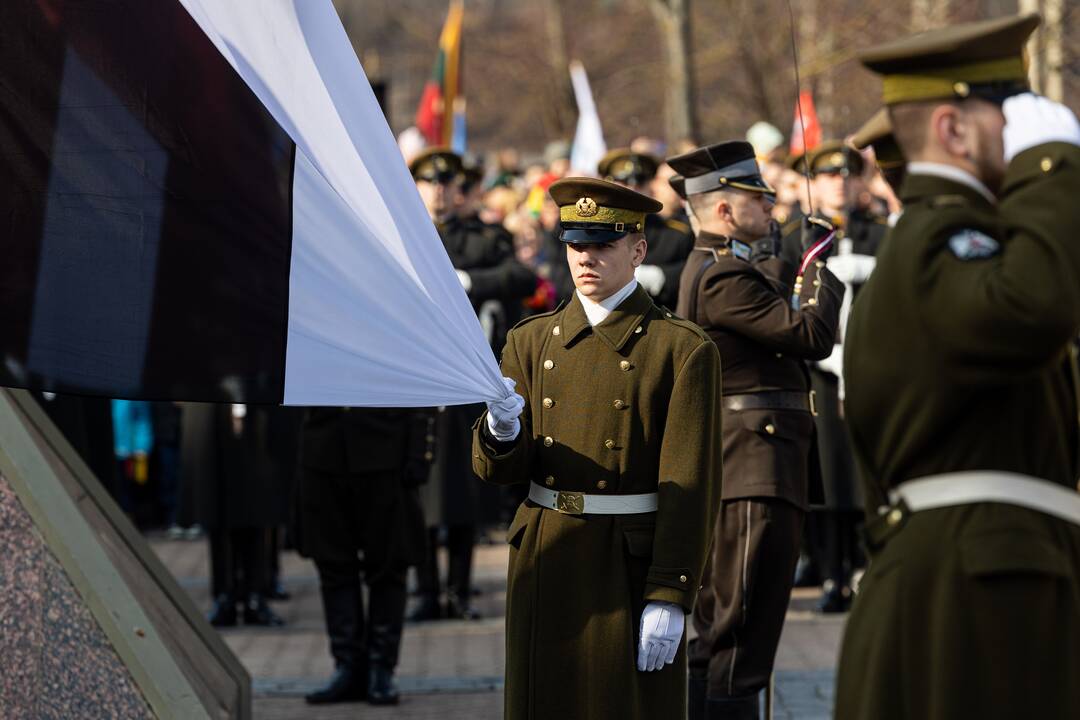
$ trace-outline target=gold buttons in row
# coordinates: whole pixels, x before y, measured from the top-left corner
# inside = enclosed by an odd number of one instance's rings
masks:
[[[604,444],[607,449],[614,449],[616,445],[615,441],[611,439],[607,439]]]
[[[629,371],[631,369],[631,365],[630,361],[622,360],[619,365],[621,370],[625,371]]]
[[[543,442],[544,446],[549,448],[553,446],[554,442],[553,438],[549,436],[543,439]]]
[[[542,402],[544,408],[550,409],[555,405],[555,401],[550,398],[544,398]]]
[[[554,369],[555,365],[553,361],[549,359],[549,360],[544,361],[543,366],[545,370],[549,370]]]
[[[626,403],[620,399],[616,399],[613,404],[614,408],[618,410],[621,410],[627,407]]]

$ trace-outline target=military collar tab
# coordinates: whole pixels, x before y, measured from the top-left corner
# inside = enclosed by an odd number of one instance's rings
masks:
[[[590,325],[580,300],[575,293],[558,319],[558,333],[564,347],[568,346],[589,328],[617,351],[621,350],[641,325],[653,302],[646,292],[639,284],[632,294],[628,297],[602,322],[594,327]]]
[[[697,244],[700,249],[712,250],[729,249],[731,255],[742,260],[749,262],[752,252],[752,247],[748,244],[736,239],[704,231],[698,234],[697,239]]]
[[[744,242],[732,238],[729,245],[733,255],[742,260],[749,262],[752,254],[752,247]]]

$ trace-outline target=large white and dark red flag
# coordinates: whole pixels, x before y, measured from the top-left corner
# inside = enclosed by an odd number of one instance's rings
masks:
[[[417,193],[356,56],[329,0],[3,0],[0,14],[0,385],[117,397],[375,406],[457,404],[505,395],[497,365]]]

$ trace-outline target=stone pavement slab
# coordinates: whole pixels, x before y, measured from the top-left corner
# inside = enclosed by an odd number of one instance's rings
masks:
[[[282,628],[237,628],[222,630],[224,638],[253,676],[255,719],[334,720],[338,718],[455,719],[483,720],[502,717],[502,680],[505,658],[503,613],[505,604],[506,545],[498,543],[477,546],[473,581],[480,591],[473,604],[484,615],[482,620],[407,624],[397,673],[403,701],[395,708],[375,708],[364,703],[315,707],[304,704],[302,695],[321,685],[332,672],[314,564],[290,552],[282,556],[282,578],[292,599],[272,605],[288,624]],[[819,594],[814,590],[796,590],[778,651],[774,718],[778,720],[823,720],[831,715],[834,672],[844,616],[818,616],[810,610]],[[205,541],[176,541],[152,537],[152,546],[201,608],[209,608],[207,548]]]

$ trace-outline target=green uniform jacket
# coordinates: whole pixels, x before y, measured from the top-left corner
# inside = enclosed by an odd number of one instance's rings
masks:
[[[876,270],[854,303],[845,346],[846,408],[871,518],[885,499],[885,491],[903,481],[933,474],[969,470],[1011,470],[1074,488],[1077,480],[1077,409],[1067,352],[1080,327],[1080,147],[1053,142],[1021,153],[1009,166],[998,206],[965,185],[928,175],[909,175],[901,192],[906,210],[880,252]],[[872,561],[847,626],[838,679],[836,718],[1080,718],[1080,527],[1008,504],[983,503],[900,515],[900,522],[871,521]]]
[[[674,664],[647,674],[636,669],[640,616],[648,600],[678,602],[688,614],[694,604],[721,494],[720,360],[716,349],[699,328],[657,307],[640,287],[603,322],[592,329],[576,296],[562,309],[524,321],[509,334],[502,362],[503,374],[514,379],[525,402],[520,436],[511,447],[498,449],[488,443],[482,417],[474,433],[474,469],[482,479],[501,484],[536,482],[558,490],[614,495],[659,492],[659,511],[647,514],[570,516],[523,502],[509,530],[510,554],[507,603],[506,719],[595,718],[646,719],[686,717],[685,637]]]

